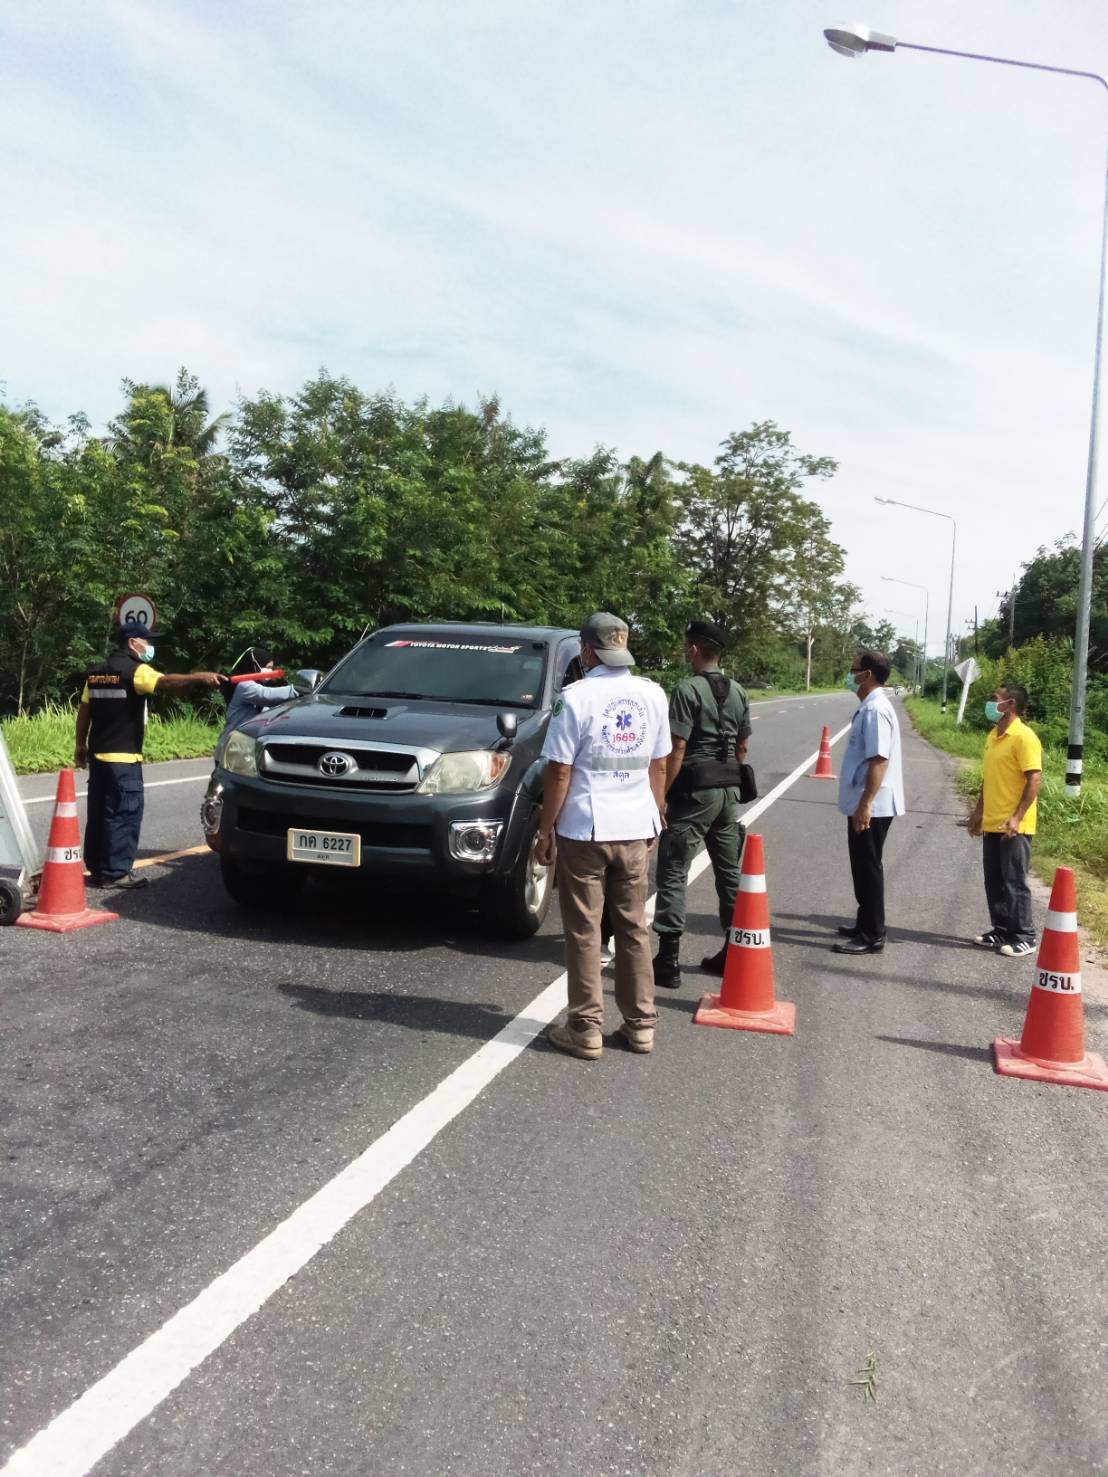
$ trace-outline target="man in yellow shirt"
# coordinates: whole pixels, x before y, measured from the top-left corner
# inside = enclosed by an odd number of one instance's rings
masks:
[[[984,754],[982,791],[968,823],[969,834],[983,837],[984,884],[992,925],[974,941],[1007,957],[1022,957],[1032,953],[1036,943],[1027,878],[1037,818],[1037,801],[1042,779],[1042,745],[1037,735],[1023,722],[1029,695],[1021,684],[1010,682],[997,687],[992,700],[986,704],[986,715],[996,724],[987,737]]]
[[[148,697],[156,691],[179,690],[190,686],[215,687],[221,679],[218,673],[161,674],[150,665],[155,654],[149,629],[139,622],[129,622],[117,628],[116,647],[105,663],[88,674],[77,712],[75,766],[89,768],[88,801],[83,855],[94,885],[126,889],[144,886],[146,880],[132,870],[137,854],[144,807],[142,759]]]

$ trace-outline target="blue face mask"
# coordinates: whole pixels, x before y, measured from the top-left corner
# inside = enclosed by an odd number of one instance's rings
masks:
[[[988,721],[995,724],[1004,716],[998,704],[995,700],[988,700],[985,705],[985,714]]]
[[[141,661],[148,663],[153,661],[155,654],[155,650],[154,646],[148,644],[141,655]]]
[[[843,684],[846,689],[856,695],[859,690],[858,681],[856,675],[852,672],[848,672],[844,679]]]

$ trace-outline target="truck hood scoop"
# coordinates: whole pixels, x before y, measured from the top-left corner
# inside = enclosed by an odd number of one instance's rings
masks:
[[[336,710],[336,716],[363,719],[383,719],[387,716],[388,710],[384,708],[349,705]]]

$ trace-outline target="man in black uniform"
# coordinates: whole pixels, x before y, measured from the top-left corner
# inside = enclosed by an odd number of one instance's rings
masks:
[[[689,865],[702,846],[706,846],[713,865],[721,924],[726,933],[732,922],[745,829],[737,817],[740,798],[736,766],[745,762],[751,729],[748,700],[744,689],[721,673],[720,662],[726,635],[717,624],[696,620],[687,627],[685,655],[694,672],[674,689],[670,702],[671,755],[668,760],[666,824],[659,841],[656,907],[653,926],[659,937],[659,950],[654,962],[655,984],[675,988],[681,983],[679,948],[684,927]],[[718,953],[702,960],[702,967],[722,977],[727,947],[726,940]]]
[[[130,889],[146,885],[146,879],[134,873],[144,808],[142,763],[147,701],[151,693],[181,690],[190,686],[215,687],[222,679],[218,673],[161,674],[150,665],[155,655],[149,629],[139,622],[127,622],[116,632],[116,647],[105,663],[88,674],[77,715],[75,760],[77,768],[89,767],[87,818],[84,843],[84,859],[94,885]]]

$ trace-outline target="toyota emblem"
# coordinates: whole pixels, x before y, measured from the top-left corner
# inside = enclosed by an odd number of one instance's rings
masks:
[[[345,753],[337,751],[328,751],[322,755],[317,764],[318,770],[327,777],[338,778],[343,777],[356,768],[356,761]]]

